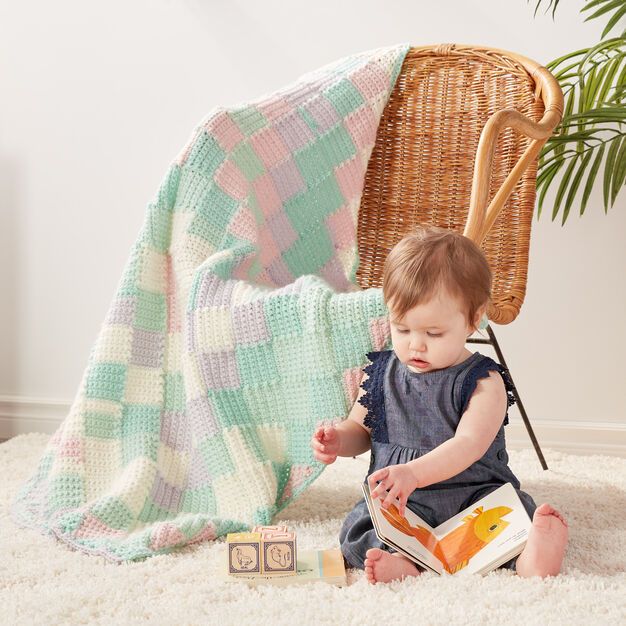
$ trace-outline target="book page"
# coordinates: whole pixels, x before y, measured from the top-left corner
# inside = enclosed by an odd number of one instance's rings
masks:
[[[521,551],[527,540],[532,523],[516,491],[511,483],[506,483],[463,511],[438,526],[434,531],[448,572],[466,574],[481,572],[492,564],[502,560],[502,556],[509,554],[510,559]]]
[[[372,500],[369,490],[369,486],[366,482],[361,485],[377,536],[385,543],[397,549],[419,563],[441,574],[444,569],[443,563],[437,556],[437,539],[433,528],[406,507],[404,516],[400,516],[396,505],[392,505],[387,509],[383,509],[379,499]]]

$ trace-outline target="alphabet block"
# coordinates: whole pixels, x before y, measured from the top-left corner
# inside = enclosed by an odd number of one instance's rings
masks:
[[[288,528],[286,525],[282,525],[266,526],[258,525],[253,527],[251,532],[267,533],[274,532],[288,532]]]
[[[243,532],[241,533],[229,533],[227,536],[228,556],[229,574],[236,576],[248,576],[256,574],[261,574],[262,570],[261,539],[261,533],[255,532]]]
[[[296,536],[294,532],[262,532],[261,537],[262,565],[262,570],[264,575],[295,575],[297,572],[297,561]]]

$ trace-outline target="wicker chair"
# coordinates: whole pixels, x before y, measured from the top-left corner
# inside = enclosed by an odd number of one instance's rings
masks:
[[[376,142],[369,161],[359,213],[358,232],[359,266],[356,277],[362,288],[381,287],[384,260],[392,247],[416,224],[430,224],[459,231],[480,245],[491,265],[493,276],[492,292],[493,302],[488,311],[489,321],[507,325],[517,317],[525,296],[531,223],[535,205],[537,162],[539,151],[562,117],[563,95],[559,84],[546,68],[527,58],[501,50],[474,46],[451,44],[410,48],[378,127]],[[516,388],[514,393],[524,422],[543,468],[547,466]],[[489,339],[469,338],[469,342],[493,345],[500,363],[507,366],[490,324],[487,328]]]

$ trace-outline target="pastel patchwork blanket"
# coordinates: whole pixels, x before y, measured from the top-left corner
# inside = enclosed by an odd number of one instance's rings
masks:
[[[359,290],[355,277],[358,264],[356,225],[364,178],[380,118],[409,46],[404,44],[352,55],[303,76],[284,89],[240,106],[215,109],[204,118],[171,166],[152,202],[89,360],[69,414],[50,441],[36,471],[13,503],[17,523],[38,529],[79,550],[117,561],[140,559],[272,521],[274,515],[302,493],[325,467],[314,460],[308,441],[319,421],[344,419],[354,401],[366,353],[388,344],[387,312],[379,289]]]

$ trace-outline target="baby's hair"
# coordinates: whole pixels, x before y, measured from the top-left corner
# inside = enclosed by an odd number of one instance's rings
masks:
[[[470,239],[455,231],[432,226],[419,226],[398,242],[390,252],[384,264],[383,277],[383,298],[398,319],[416,305],[428,302],[441,290],[447,291],[450,295],[459,299],[465,311],[469,325],[473,326],[475,317],[479,309],[490,301],[492,276],[487,259],[481,249]]]

